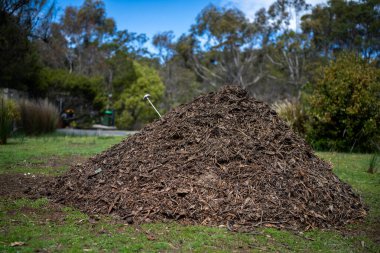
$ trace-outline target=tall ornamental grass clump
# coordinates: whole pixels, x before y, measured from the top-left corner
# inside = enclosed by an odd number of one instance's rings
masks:
[[[13,129],[14,123],[19,117],[20,116],[18,108],[15,102],[11,100],[1,97],[0,106],[0,144],[5,144],[7,143],[7,139],[10,135],[11,134]]]
[[[51,103],[46,100],[30,101],[32,100],[23,100],[19,102],[21,118],[20,116],[20,121],[21,131],[29,135],[37,135],[54,131],[57,126],[59,118],[59,113],[57,108]]]
[[[302,136],[304,136],[305,132],[305,125],[308,119],[304,109],[301,103],[301,102],[295,100],[291,101],[287,100],[282,100],[284,101],[278,101],[273,104],[272,107],[276,112],[279,116],[282,119],[296,132]]]

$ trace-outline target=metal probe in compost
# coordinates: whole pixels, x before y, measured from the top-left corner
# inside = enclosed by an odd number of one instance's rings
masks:
[[[150,96],[150,94],[145,94],[143,98],[143,99],[148,101],[153,108],[159,116],[161,118],[162,117],[158,110],[156,108],[153,104],[149,98]]]

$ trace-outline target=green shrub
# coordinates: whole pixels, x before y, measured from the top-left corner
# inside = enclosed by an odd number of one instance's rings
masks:
[[[19,103],[21,117],[20,118],[20,123],[23,132],[29,135],[36,135],[44,133],[52,132],[56,129],[59,117],[59,113],[57,108],[46,100],[34,101],[24,100]]]
[[[5,99],[1,97],[0,110],[0,144],[5,144],[7,143],[7,139],[11,133],[13,129],[13,124],[15,120],[19,119],[19,112],[17,106],[15,102],[11,100]]]
[[[344,53],[335,60],[331,62],[329,66],[322,68],[321,74],[314,83],[312,94],[308,98],[309,109],[308,113],[310,121],[307,127],[307,137],[310,143],[317,149],[332,149],[338,151],[361,151],[367,152],[375,150],[376,143],[380,143],[380,70],[376,67],[374,62],[370,62],[356,55],[352,54]]]
[[[142,99],[147,92],[151,95],[152,102],[157,106],[164,93],[164,86],[157,72],[153,68],[134,62],[133,66],[135,73],[135,80],[119,79],[114,82],[122,82],[126,84],[120,95],[118,97],[114,105],[117,112],[116,123],[117,127],[121,129],[139,129],[143,124],[158,118],[157,114],[147,102]]]
[[[303,136],[305,133],[305,125],[307,120],[307,116],[304,109],[303,108],[302,104],[298,101],[292,101],[285,100],[281,101],[278,101],[273,104],[272,107],[277,113],[281,119],[283,119],[294,131]]]
[[[84,98],[87,102],[91,104],[97,109],[101,109],[106,104],[107,98],[105,95],[104,86],[104,79],[100,76],[89,77],[87,76],[75,73],[70,73],[67,71],[62,69],[58,69],[44,68],[41,72],[41,81],[39,85],[47,92],[49,91],[62,92],[69,92],[70,94]]]

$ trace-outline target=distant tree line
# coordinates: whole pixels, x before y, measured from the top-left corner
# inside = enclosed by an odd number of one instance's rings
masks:
[[[158,49],[161,62],[160,72],[166,86],[167,96],[182,103],[182,86],[201,89],[213,89],[221,85],[230,84],[237,84],[249,90],[252,95],[269,102],[288,97],[299,97],[304,85],[310,81],[317,66],[323,65],[343,51],[351,51],[370,61],[379,60],[380,44],[380,4],[374,0],[356,1],[333,0],[324,5],[312,7],[304,1],[296,0],[278,0],[267,9],[260,9],[256,14],[253,20],[249,20],[240,10],[224,8],[211,5],[202,10],[188,33],[175,40],[172,32],[166,32],[156,35],[153,39],[153,43]],[[301,17],[296,30],[290,25],[293,17]],[[189,81],[189,70],[192,74],[193,81]],[[185,80],[180,76],[187,76]]]
[[[208,5],[199,14],[188,32],[177,38],[169,31],[156,34],[151,40],[158,53],[152,53],[146,48],[149,40],[146,35],[117,29],[115,21],[107,16],[104,2],[100,0],[85,0],[80,7],[67,7],[58,19],[53,19],[57,9],[49,0],[5,0],[0,2],[0,86],[28,91],[32,96],[46,96],[52,92],[62,91],[82,96],[92,109],[102,110],[109,106],[117,111],[117,125],[123,128],[139,128],[142,124],[155,118],[154,112],[144,107],[141,96],[148,91],[162,111],[168,110],[204,92],[214,90],[223,85],[239,85],[247,89],[252,96],[270,103],[285,99],[308,105],[317,105],[313,93],[320,82],[321,66],[329,66],[342,54],[349,52],[359,59],[358,64],[363,61],[378,70],[380,53],[380,4],[375,0],[346,1],[342,0],[331,0],[324,4],[310,6],[303,0],[277,0],[267,9],[260,9],[251,20],[239,9]],[[313,102],[303,102],[306,97],[313,97]],[[374,96],[379,96],[375,87]],[[296,19],[296,27],[291,23]],[[373,83],[379,82],[375,76]]]

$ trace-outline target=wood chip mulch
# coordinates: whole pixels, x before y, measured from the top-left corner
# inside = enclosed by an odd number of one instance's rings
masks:
[[[232,86],[226,86],[216,93],[212,93],[199,97],[187,104],[178,107],[160,119],[146,126],[142,131],[83,163],[74,166],[64,175],[55,179],[50,183],[40,187],[41,192],[58,202],[76,207],[88,213],[113,214],[131,223],[137,223],[176,220],[184,224],[198,224],[216,226],[224,225],[232,230],[249,231],[259,226],[269,226],[291,229],[329,228],[341,226],[366,217],[366,208],[359,197],[348,184],[341,181],[332,171],[331,165],[318,158],[308,144],[288,127],[267,104],[251,99],[245,90]]]

